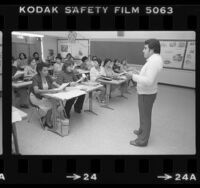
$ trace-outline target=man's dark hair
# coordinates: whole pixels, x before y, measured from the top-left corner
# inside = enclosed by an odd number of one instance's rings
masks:
[[[39,63],[38,62],[36,69],[36,70],[38,74],[40,74],[40,70],[41,72],[44,67],[49,67],[48,64],[47,64],[43,62]]]
[[[82,59],[82,62],[84,62],[88,60],[88,57],[84,56]]]
[[[161,49],[159,40],[155,39],[149,39],[145,41],[145,45],[148,45],[149,49],[151,49],[155,52],[154,53],[160,54],[160,47]]]

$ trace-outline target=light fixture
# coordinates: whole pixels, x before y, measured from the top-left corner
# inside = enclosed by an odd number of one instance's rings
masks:
[[[12,32],[12,35],[22,36],[33,37],[37,37],[42,38],[45,36],[43,35],[35,34],[31,33],[17,32]]]

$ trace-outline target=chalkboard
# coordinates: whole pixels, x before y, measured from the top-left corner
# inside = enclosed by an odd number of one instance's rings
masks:
[[[94,55],[102,59],[103,60],[106,58],[117,59],[121,60],[125,59],[127,60],[129,64],[133,64],[144,65],[144,64],[146,61],[143,55],[144,41],[90,41],[90,53],[92,56]]]

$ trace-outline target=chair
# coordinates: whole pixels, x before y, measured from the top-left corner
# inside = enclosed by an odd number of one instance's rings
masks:
[[[41,116],[40,118],[39,113],[40,107],[32,103],[31,98],[30,100],[30,96],[31,92],[29,92],[29,98],[28,96],[30,107],[31,105],[32,110],[30,115],[29,116],[28,120],[27,120],[29,124],[32,119],[34,113],[37,114],[38,119],[40,123],[40,124],[42,127],[43,129],[43,124],[41,120]]]

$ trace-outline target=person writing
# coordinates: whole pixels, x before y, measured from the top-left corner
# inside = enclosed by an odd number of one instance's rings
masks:
[[[149,140],[151,128],[151,118],[153,105],[157,95],[158,79],[159,74],[161,71],[163,67],[163,61],[161,56],[160,55],[160,42],[156,39],[150,39],[145,41],[144,50],[143,48],[144,57],[148,61],[146,61],[139,74],[136,70],[132,75],[132,77],[133,81],[137,82],[138,103],[140,120],[140,125],[139,130],[135,130],[134,132],[138,137],[137,139],[130,142],[131,145],[142,147],[140,146],[147,146]]]
[[[70,60],[66,61],[65,60],[64,66],[63,64],[62,70],[58,76],[56,82],[56,83],[60,85],[64,83],[70,83],[70,86],[76,86],[77,84],[76,80],[77,81],[79,80],[77,76],[74,72],[73,70],[74,62]],[[76,97],[66,101],[65,107],[65,111],[68,119],[70,119],[70,113],[73,103],[74,105],[74,109],[76,113],[81,113],[82,110],[85,97],[85,95],[80,95],[82,96]]]

